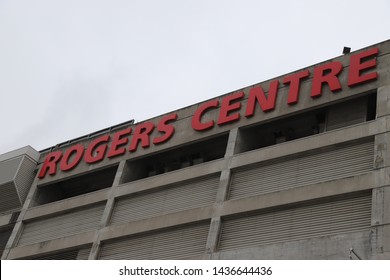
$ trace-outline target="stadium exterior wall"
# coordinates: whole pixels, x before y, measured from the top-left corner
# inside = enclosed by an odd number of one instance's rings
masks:
[[[0,242],[3,259],[351,259],[390,259],[390,58],[390,40],[254,85],[139,123],[128,122],[59,144],[38,153],[30,147],[0,155],[0,172],[1,204],[5,205],[0,216]]]

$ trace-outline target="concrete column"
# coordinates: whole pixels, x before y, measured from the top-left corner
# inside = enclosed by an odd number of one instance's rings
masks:
[[[117,170],[112,186],[108,195],[108,197],[104,211],[98,228],[95,235],[94,242],[91,249],[88,259],[91,260],[96,260],[98,256],[100,248],[101,239],[100,238],[102,229],[106,227],[108,224],[114,207],[115,201],[115,200],[114,196],[116,187],[120,184],[122,176],[123,173],[126,165],[126,161],[122,160],[120,163]]]
[[[206,247],[206,254],[210,255],[209,256],[217,250],[218,241],[222,224],[221,219],[221,217],[213,217],[211,221],[208,237]]]
[[[33,182],[25,201],[22,208],[17,220],[13,228],[13,230],[7,243],[4,249],[3,255],[2,255],[1,259],[3,260],[7,259],[11,248],[15,246],[22,232],[23,228],[23,224],[22,222],[27,211],[31,205],[32,205],[34,196],[35,195],[37,190],[38,178],[36,177]]]
[[[376,178],[378,187],[373,189],[371,224],[371,259],[390,259],[390,174],[390,131],[375,136],[375,146],[374,169],[381,169],[379,174],[380,178]],[[377,118],[384,117],[390,115],[390,85],[386,85],[377,89]],[[388,131],[389,131],[390,126],[389,122],[386,126]]]
[[[373,190],[372,211],[372,230],[371,243],[372,259],[390,259],[390,186],[385,187],[377,188]]]
[[[224,158],[224,166],[221,172],[218,190],[216,200],[217,205],[223,203],[226,199],[228,195],[231,173],[230,167],[231,159],[235,153],[238,136],[238,128],[236,128],[231,130],[229,135],[228,140],[227,146]],[[219,239],[220,231],[222,224],[221,217],[217,216],[212,218],[210,228],[206,245],[206,253],[210,254],[214,253],[217,249]]]
[[[377,89],[377,114],[376,112],[377,118],[384,116],[389,115],[390,115],[390,85],[386,85]]]
[[[238,128],[236,128],[232,130],[231,129],[228,139],[227,147],[224,158],[225,160],[223,170],[222,168],[220,179],[219,186],[217,194],[217,199],[216,199],[218,203],[225,201],[228,193],[228,189],[230,181],[230,174],[231,176],[230,167],[231,159],[236,149],[236,143],[238,135]]]

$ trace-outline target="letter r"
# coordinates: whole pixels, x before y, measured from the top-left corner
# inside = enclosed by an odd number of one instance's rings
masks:
[[[56,170],[57,170],[56,166],[62,156],[62,152],[61,151],[57,151],[51,153],[46,156],[45,160],[38,176],[39,179],[41,179],[45,177],[47,171],[49,171],[49,174],[52,175],[56,174]]]

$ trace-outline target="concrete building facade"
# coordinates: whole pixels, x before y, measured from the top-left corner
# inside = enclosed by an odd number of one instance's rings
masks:
[[[390,259],[390,40],[197,104],[139,123],[128,122],[59,144],[38,153],[29,146],[0,156],[0,232],[2,259],[350,259]]]

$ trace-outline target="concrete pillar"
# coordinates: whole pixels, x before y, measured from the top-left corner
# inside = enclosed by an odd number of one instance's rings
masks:
[[[377,188],[373,190],[372,217],[372,235],[371,239],[372,259],[390,259],[390,186],[385,187]]]
[[[221,230],[222,223],[221,221],[221,217],[216,217],[212,218],[209,231],[208,236],[206,247],[206,254],[210,255],[211,254],[215,252],[218,248],[217,248],[220,230]]]
[[[227,199],[230,181],[231,173],[230,167],[231,159],[236,151],[236,147],[238,135],[238,128],[234,128],[236,129],[231,130],[229,135],[228,140],[227,146],[224,158],[224,166],[221,172],[218,190],[216,200],[217,205],[223,203]],[[221,217],[217,216],[212,218],[210,228],[206,245],[206,253],[210,254],[214,253],[217,249],[219,239],[220,231],[222,224]]]
[[[381,170],[377,175],[381,178],[376,178],[377,181],[375,185],[379,187],[373,189],[371,224],[371,259],[390,259],[390,176],[390,131],[375,136],[375,145],[374,168]],[[377,118],[385,117],[390,115],[390,84],[377,89]],[[390,127],[390,123],[386,125],[388,131]]]
[[[32,205],[34,196],[35,195],[37,190],[38,178],[36,177],[33,182],[25,201],[22,208],[17,220],[13,228],[13,230],[4,249],[3,254],[1,258],[2,260],[6,260],[8,257],[11,248],[15,246],[22,232],[23,228],[23,224],[22,222],[27,211]]]
[[[377,89],[377,108],[376,112],[377,118],[384,116],[390,115],[390,85],[386,85]]]
[[[121,161],[119,164],[113,183],[109,193],[105,208],[98,228],[95,234],[94,242],[91,249],[88,259],[91,260],[96,260],[98,256],[100,248],[101,242],[100,238],[102,229],[106,227],[108,224],[114,207],[115,201],[115,200],[114,196],[116,187],[120,184],[123,173],[125,169],[126,163],[126,161]]]

